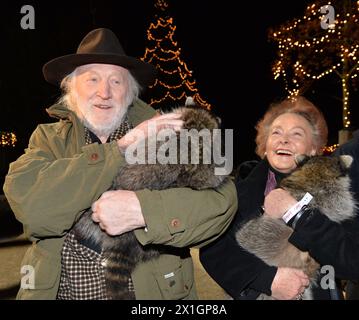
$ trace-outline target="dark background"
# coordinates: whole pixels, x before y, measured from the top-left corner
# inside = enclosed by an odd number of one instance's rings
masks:
[[[255,158],[254,149],[255,125],[271,102],[285,97],[282,80],[273,80],[271,72],[271,64],[275,58],[275,46],[267,40],[268,28],[280,25],[288,20],[302,16],[306,7],[311,1],[300,0],[286,1],[282,0],[237,2],[232,0],[213,1],[201,0],[171,0],[169,12],[177,27],[175,38],[182,50],[182,58],[193,73],[202,97],[213,105],[213,111],[222,118],[224,128],[234,128],[234,144],[235,164]],[[0,107],[0,131],[14,131],[19,139],[15,149],[0,148],[0,180],[8,170],[8,163],[20,155],[26,146],[31,133],[38,123],[51,122],[44,109],[53,103],[59,95],[59,89],[43,81],[41,69],[43,64],[53,58],[75,52],[80,40],[91,30],[98,27],[108,27],[117,34],[128,55],[139,57],[143,56],[146,45],[146,32],[150,22],[155,22],[153,0],[79,1],[14,1],[6,0],[1,3],[0,12],[1,55],[0,90],[1,94]],[[325,114],[329,127],[329,144],[337,143],[338,130],[342,128],[341,103],[336,97],[341,95],[339,78],[332,77],[319,80],[306,94]],[[23,30],[20,25],[22,5],[33,5],[35,12],[35,30]],[[352,124],[357,127],[359,118],[355,107],[358,103],[358,93],[352,93]]]

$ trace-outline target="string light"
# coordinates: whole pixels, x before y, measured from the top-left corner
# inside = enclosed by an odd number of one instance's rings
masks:
[[[196,86],[196,82],[193,78],[192,71],[188,69],[187,65],[181,58],[181,49],[173,38],[177,27],[173,23],[173,18],[168,16],[166,12],[168,5],[165,0],[157,0],[155,6],[159,12],[156,23],[151,22],[147,32],[147,38],[151,46],[146,48],[144,55],[141,59],[146,62],[150,63],[155,66],[158,72],[157,80],[149,87],[150,103],[154,108],[163,107],[167,108],[174,105],[184,105],[186,98],[190,96],[197,104],[206,109],[211,109],[211,105],[201,97]],[[160,98],[152,98],[151,95],[161,94]]]
[[[15,133],[11,132],[6,132],[0,131],[0,147],[15,147],[17,140]]]
[[[339,146],[339,144],[335,144],[333,145],[324,147],[322,150],[323,154],[328,155],[328,154],[332,154]]]
[[[343,105],[343,125],[345,129],[350,126],[349,95],[350,82],[357,81],[359,70],[359,30],[358,26],[359,12],[359,1],[353,2],[349,0],[334,0],[329,2],[322,0],[308,6],[303,17],[284,24],[275,30],[270,30],[269,38],[278,44],[278,58],[273,65],[272,70],[274,79],[284,78],[284,86],[290,98],[300,94],[313,82],[331,74],[335,74],[340,77],[341,81]],[[332,6],[335,11],[334,21],[327,20],[327,28],[323,28],[321,23],[323,16],[320,8],[325,5]]]

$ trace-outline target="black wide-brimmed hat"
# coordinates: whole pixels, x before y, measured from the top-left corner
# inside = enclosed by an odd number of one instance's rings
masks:
[[[111,30],[104,28],[99,28],[88,33],[81,42],[75,54],[70,54],[56,58],[46,63],[43,67],[43,73],[45,80],[53,84],[58,85],[60,84],[63,78],[72,72],[79,66],[92,63],[109,64],[117,65],[128,69],[141,86],[146,86],[152,83],[155,77],[156,72],[155,67],[151,65],[133,57],[127,56],[117,37]]]

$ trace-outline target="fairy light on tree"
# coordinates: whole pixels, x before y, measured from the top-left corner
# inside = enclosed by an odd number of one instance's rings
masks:
[[[322,151],[324,155],[329,155],[333,153],[339,146],[339,144],[335,144],[333,145],[324,147]]]
[[[209,109],[211,108],[210,104],[201,97],[196,86],[196,82],[186,64],[181,58],[181,49],[178,44],[174,39],[174,35],[176,30],[173,20],[174,19],[167,14],[168,4],[165,0],[156,0],[155,6],[158,13],[156,16],[157,22],[151,23],[147,31],[147,38],[149,43],[144,55],[141,59],[146,62],[153,64],[157,69],[157,77],[153,85],[150,86],[148,92],[150,103],[154,108],[168,109],[174,106],[184,105],[187,98],[192,97],[194,102],[204,108]]]
[[[273,74],[275,79],[280,77],[284,79],[285,87],[289,97],[304,93],[313,82],[331,74],[339,76],[342,92],[343,129],[350,129],[350,87],[356,88],[359,70],[359,25],[358,21],[359,15],[359,1],[347,0],[334,0],[330,2],[322,0],[307,6],[304,16],[286,23],[275,29],[271,30],[268,37],[278,45],[277,58],[272,67]]]
[[[8,132],[0,131],[0,147],[15,147],[17,140],[15,133],[12,132]]]

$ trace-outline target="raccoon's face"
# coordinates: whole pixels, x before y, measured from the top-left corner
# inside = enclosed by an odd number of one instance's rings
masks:
[[[178,108],[173,112],[182,114],[181,118],[183,121],[183,129],[195,129],[199,131],[203,129],[207,129],[211,130],[214,129],[218,129],[220,124],[220,119],[216,117],[212,114],[208,112],[208,111],[196,106]]]
[[[308,206],[318,208],[319,212],[325,215],[331,220],[338,223],[347,219],[351,219],[355,216],[356,204],[350,189],[350,184],[349,169],[353,160],[351,156],[346,155],[337,157],[321,156],[308,157],[304,156],[297,157],[298,167],[292,174],[282,180],[280,185],[299,201],[307,191],[314,197]]]
[[[331,178],[337,178],[345,176],[349,173],[349,169],[354,159],[349,155],[343,155],[334,157],[323,156],[319,156],[311,157],[304,155],[298,155],[295,159],[299,170],[303,170],[309,174],[311,173],[317,175],[324,176],[328,175],[330,179]]]
[[[341,178],[348,176],[349,169],[353,160],[352,156],[341,156],[337,157],[321,156],[317,156],[309,157],[305,155],[296,156],[296,161],[298,166],[296,170],[289,176],[282,181],[283,187],[288,187],[292,189],[296,188],[310,190],[322,190],[327,187],[335,185]]]
[[[220,120],[211,113],[197,106],[192,106],[190,107],[180,108],[175,111],[181,113],[181,118],[183,121],[183,128],[188,134],[188,151],[178,149],[178,157],[183,157],[187,151],[188,162],[202,164],[206,163],[212,165],[214,162],[213,154],[220,154],[220,143],[219,145],[215,143],[215,137],[214,129],[219,129]],[[192,170],[196,168],[193,165]]]

